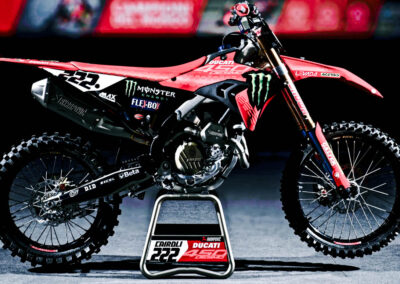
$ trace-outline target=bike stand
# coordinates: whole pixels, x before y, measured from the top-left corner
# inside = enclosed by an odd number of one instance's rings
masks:
[[[179,274],[196,274],[214,278],[228,278],[233,272],[235,268],[235,264],[226,227],[222,206],[218,198],[213,195],[207,194],[167,194],[159,197],[155,203],[147,235],[146,242],[140,264],[140,269],[143,275],[148,278],[161,278]],[[211,210],[206,214],[208,219],[214,219],[214,224],[199,221],[201,214],[195,215],[201,206],[192,206],[198,204],[208,205],[208,208],[213,208],[215,213],[214,218],[209,218]],[[174,209],[173,215],[168,217],[163,217],[163,213],[168,207],[168,203],[175,206],[169,207]],[[178,219],[188,218],[190,223],[180,221],[176,223],[167,222],[163,219]],[[192,203],[190,207],[184,205],[185,201],[188,204]],[[189,212],[185,213],[185,209],[189,209]]]

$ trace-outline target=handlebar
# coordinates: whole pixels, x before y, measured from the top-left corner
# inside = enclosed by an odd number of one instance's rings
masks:
[[[267,23],[262,17],[257,7],[253,4],[251,4],[247,1],[243,1],[234,5],[231,10],[232,15],[229,21],[229,26],[238,26],[241,32],[245,34],[250,38],[254,38],[255,37],[262,41],[264,45],[277,49],[278,52],[283,49],[282,45]]]
[[[239,24],[242,17],[246,17],[247,16],[252,12],[253,12],[253,14],[256,9],[258,13],[258,10],[256,6],[248,3],[249,2],[246,1],[238,3],[237,4],[233,6],[231,10],[232,16],[229,21],[229,25],[232,26],[238,25]]]

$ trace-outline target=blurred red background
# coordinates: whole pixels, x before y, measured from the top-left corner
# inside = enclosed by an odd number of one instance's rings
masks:
[[[0,0],[0,34],[4,36],[34,34],[42,35],[53,34],[72,36],[92,35],[97,36],[124,35],[124,36],[149,34],[154,35],[216,35],[223,34],[233,29],[225,24],[229,16],[229,9],[237,1],[205,0],[12,0]],[[290,37],[357,37],[368,37],[375,36],[385,38],[399,37],[400,33],[400,1],[368,0],[259,0],[254,1],[267,21],[278,35]]]

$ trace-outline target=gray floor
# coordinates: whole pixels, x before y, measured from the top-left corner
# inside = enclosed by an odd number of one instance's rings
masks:
[[[316,252],[303,243],[295,236],[284,218],[279,199],[279,186],[281,174],[287,155],[260,156],[260,162],[253,165],[251,169],[245,171],[236,169],[226,183],[219,189],[220,197],[224,207],[228,228],[237,265],[235,273],[225,282],[267,283],[346,283],[400,283],[400,241],[396,240],[381,251],[371,256],[350,260],[334,259]],[[71,271],[52,273],[39,268],[32,268],[27,264],[23,264],[9,255],[8,251],[0,249],[0,270],[2,283],[104,283],[117,283],[149,281],[142,276],[138,268],[139,258],[142,252],[154,200],[155,192],[150,192],[143,201],[128,199],[123,202],[119,225],[114,236],[110,239],[109,244],[98,254],[78,268]],[[157,283],[192,283],[197,282],[210,283],[218,280],[205,280],[201,278],[189,279],[185,277],[177,277],[172,279],[153,280]]]

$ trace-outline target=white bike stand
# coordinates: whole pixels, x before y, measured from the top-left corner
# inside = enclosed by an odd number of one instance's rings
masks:
[[[231,248],[222,207],[218,198],[213,195],[207,194],[167,194],[159,197],[155,203],[147,235],[146,242],[140,264],[140,269],[143,275],[148,278],[161,278],[179,274],[197,274],[213,278],[227,278],[234,272],[235,264]],[[165,222],[160,214],[163,209],[163,204],[167,201],[175,202],[174,212],[176,212],[170,219],[188,218],[193,221],[200,206],[185,207],[184,203],[192,202],[212,204],[211,208],[214,207],[215,217],[214,224],[199,223],[193,222],[173,223]],[[184,213],[185,209],[192,210],[188,213]]]

